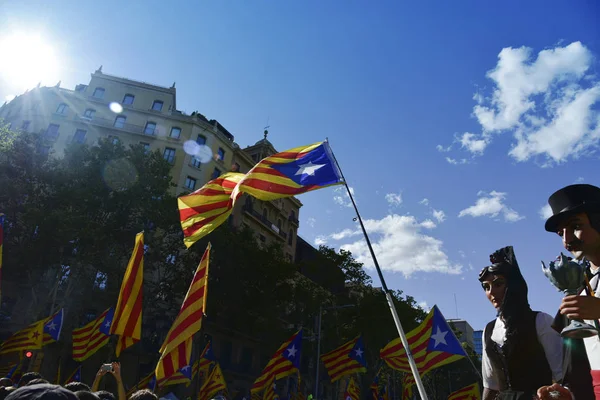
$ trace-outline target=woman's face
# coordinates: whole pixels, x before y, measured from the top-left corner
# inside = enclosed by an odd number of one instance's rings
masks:
[[[496,275],[488,274],[481,283],[484,290],[488,299],[496,309],[499,309],[502,304],[504,298],[506,286],[506,280],[504,276],[500,275]]]

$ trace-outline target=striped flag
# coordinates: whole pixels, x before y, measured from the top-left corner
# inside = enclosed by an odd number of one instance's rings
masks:
[[[208,400],[210,399],[219,392],[227,390],[226,383],[221,370],[220,366],[217,362],[212,371],[209,375],[204,383],[201,388],[198,396],[198,400]]]
[[[4,235],[4,229],[5,215],[2,213],[0,213],[0,303],[1,305],[1,300],[2,294],[1,290],[2,280],[2,266]]]
[[[66,385],[67,384],[73,382],[81,382],[81,366],[80,364],[66,380],[64,384]]]
[[[128,398],[134,393],[138,390],[147,389],[154,391],[156,387],[156,380],[154,375],[154,371],[151,372],[151,373],[144,377],[126,393],[126,397]]]
[[[16,369],[18,365],[19,364],[10,364],[3,367],[0,367],[0,377],[6,377],[10,378]]]
[[[226,220],[232,212],[234,201],[231,196],[233,189],[244,176],[242,173],[228,172],[215,179],[210,181],[201,188],[190,194],[178,198],[178,206],[180,214],[180,221],[184,236],[184,243],[188,248],[198,240],[211,232]]]
[[[120,336],[116,347],[116,357],[120,355],[121,351],[141,340],[142,308],[143,261],[144,251],[143,231],[136,235],[134,248],[123,279],[117,304],[115,310],[110,332]]]
[[[365,350],[362,338],[363,337],[359,336],[332,351],[323,355],[321,359],[324,363],[332,382],[334,382],[347,375],[359,372],[366,372]]]
[[[19,360],[19,362],[7,373],[6,377],[11,379],[12,380],[14,385],[18,384],[23,374],[23,366],[25,359],[23,358]]]
[[[378,400],[379,398],[379,379],[382,368],[379,368],[379,369],[373,380],[372,385],[371,383],[370,388],[373,400]]]
[[[44,319],[36,322],[17,332],[4,341],[0,346],[0,354],[4,354],[12,352],[38,349],[42,348],[44,323],[48,320]]]
[[[418,327],[411,331],[406,335],[411,351],[421,375],[433,369],[450,363],[458,360],[466,356],[464,349],[453,333],[447,322],[437,307],[438,306],[434,306],[423,322]],[[412,374],[406,353],[399,338],[387,344],[380,352],[381,357],[391,368]]]
[[[402,400],[412,400],[413,396],[413,387],[415,383],[415,382],[414,378],[412,374],[405,374],[402,381]]]
[[[337,184],[343,182],[340,172],[334,160],[329,144],[325,141],[295,148],[273,155],[262,160],[252,168],[240,182],[234,192],[247,193],[261,200],[266,201],[297,195],[310,191]]]
[[[276,381],[277,380],[299,372],[299,368],[301,355],[302,337],[302,329],[293,335],[279,347],[251,388],[251,393],[259,393],[264,390],[273,377]]]
[[[344,400],[359,400],[360,398],[360,390],[356,382],[353,377],[350,377],[344,395]]]
[[[160,385],[162,386],[166,386],[184,383],[189,385],[194,378],[198,374],[199,370],[202,374],[201,376],[207,376],[216,361],[216,359],[212,351],[212,347],[210,342],[208,342],[202,352],[199,360],[196,360],[191,368],[188,364],[182,368],[170,378]]]
[[[474,383],[454,392],[449,395],[448,400],[480,400],[481,398],[479,387],[478,383]]]
[[[209,262],[211,245],[209,243],[202,257],[191,283],[180,310],[160,349],[161,355],[155,371],[156,377],[159,382],[169,378],[182,368],[190,364],[190,360],[193,335],[200,330],[202,319],[206,308],[206,304]]]
[[[106,310],[95,319],[81,328],[74,329],[72,333],[73,341],[73,360],[81,362],[90,357],[109,342],[110,336],[108,333],[108,329],[110,329],[114,312],[113,307]]]
[[[279,398],[275,391],[276,389],[276,385],[274,375],[271,379],[271,380],[267,386],[266,387],[263,396],[263,400],[275,400]]]
[[[201,354],[200,359],[198,365],[198,369],[201,371],[207,371],[213,366],[216,361],[216,358],[212,350],[212,345],[210,340],[206,345]]]

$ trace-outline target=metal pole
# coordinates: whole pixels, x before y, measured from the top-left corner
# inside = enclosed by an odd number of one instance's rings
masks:
[[[391,293],[388,288],[386,283],[363,222],[355,201],[350,190],[346,180],[334,154],[329,147],[333,159],[337,167],[355,211],[372,258],[379,278],[387,298],[388,304],[403,346],[404,347],[415,382],[422,400],[428,400],[427,394],[424,387],[407,339],[399,318]]]
[[[321,334],[322,311],[322,304],[319,309],[318,327],[317,336],[317,353],[316,368],[315,385],[315,389],[314,398],[317,399],[319,398],[319,376],[320,356]]]

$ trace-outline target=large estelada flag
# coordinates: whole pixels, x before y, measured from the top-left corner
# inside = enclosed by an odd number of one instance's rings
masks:
[[[72,382],[81,382],[81,365],[77,367],[65,381],[65,385]]]
[[[332,382],[334,382],[347,375],[359,372],[366,372],[365,350],[362,338],[363,337],[359,336],[341,346],[323,355],[321,358],[324,363]]]
[[[110,329],[114,314],[114,308],[109,308],[102,313],[95,319],[81,328],[75,329],[72,332],[73,350],[72,358],[76,361],[83,361],[91,356],[108,343],[110,338]]]
[[[192,338],[194,334],[200,330],[203,316],[206,308],[208,274],[211,244],[209,243],[202,257],[191,283],[180,310],[171,328],[168,333],[160,350],[161,355],[155,371],[156,378],[160,385],[162,381],[169,378],[186,366],[189,366],[192,346]]]
[[[302,330],[299,330],[280,346],[256,380],[251,388],[251,393],[259,393],[265,390],[267,386],[272,379],[276,380],[298,373],[300,364],[302,341]]]
[[[178,199],[178,204],[185,245],[189,247],[198,240],[211,232],[228,218],[238,198],[244,193],[251,195],[260,200],[267,201],[297,195],[343,182],[341,173],[338,168],[330,148],[328,142],[320,142],[306,146],[302,146],[272,155],[258,162],[246,175],[238,173],[227,173],[209,182],[197,191]]]
[[[359,400],[360,398],[360,390],[356,382],[353,377],[350,377],[344,395],[344,400]]]
[[[116,348],[116,353],[117,357],[120,355],[121,351],[141,340],[142,308],[143,263],[144,253],[144,248],[143,231],[136,235],[134,248],[127,267],[122,283],[117,304],[115,310],[110,332],[119,336]]]
[[[418,327],[406,334],[413,357],[421,375],[433,369],[453,362],[467,356],[465,351],[445,319],[438,308],[434,306],[423,322]],[[380,356],[390,367],[404,372],[411,373],[411,371],[406,353],[399,338],[387,344],[380,352]]]
[[[476,383],[469,385],[458,390],[454,392],[449,395],[448,400],[479,400],[481,399],[479,387],[480,386]]]

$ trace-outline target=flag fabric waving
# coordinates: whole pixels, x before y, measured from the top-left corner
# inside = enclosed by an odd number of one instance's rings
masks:
[[[434,306],[423,322],[418,327],[411,331],[406,335],[411,351],[421,375],[432,369],[445,365],[460,359],[466,356],[465,351],[460,343],[453,333],[447,322],[437,307],[438,306]],[[392,368],[405,372],[411,373],[406,353],[399,338],[387,344],[380,352],[381,358]]]
[[[152,391],[154,391],[156,387],[156,380],[154,375],[154,371],[151,372],[151,373],[144,377],[126,393],[126,397],[129,398],[132,394],[138,390],[144,389],[148,389]]]
[[[209,400],[216,394],[220,391],[226,390],[226,383],[221,370],[220,366],[217,362],[212,371],[209,375],[204,383],[201,388],[198,396],[198,400]]]
[[[379,369],[373,380],[372,384],[370,386],[372,397],[373,400],[378,400],[379,398],[379,380],[380,374],[382,369],[380,367]]]
[[[208,371],[211,366],[216,362],[216,358],[212,350],[212,345],[210,340],[206,345],[201,354],[200,359],[198,363],[198,369],[201,371]]]
[[[413,396],[413,389],[415,382],[414,376],[411,374],[405,374],[402,381],[402,400],[412,400]]]
[[[198,240],[210,233],[226,220],[232,212],[234,200],[231,196],[233,190],[237,184],[245,175],[241,173],[230,172],[222,175],[217,178],[210,181],[201,188],[190,194],[178,198],[178,205],[180,216],[180,221],[184,236],[184,243],[188,248]]]
[[[279,398],[275,391],[276,389],[275,377],[273,375],[268,385],[266,387],[263,396],[263,400],[275,400]]]
[[[0,367],[0,377],[5,377],[10,378],[14,372],[17,368],[18,364],[9,364],[9,365],[2,367]]]
[[[117,357],[120,355],[121,351],[141,340],[142,308],[143,261],[144,251],[143,231],[136,235],[134,248],[125,273],[120,290],[119,296],[112,323],[110,333],[115,334],[120,336],[116,347],[116,353]]]
[[[279,347],[251,388],[251,393],[259,393],[264,390],[272,378],[276,380],[289,376],[299,371],[302,342],[302,329],[293,335]]]
[[[109,342],[110,336],[109,331],[114,314],[114,308],[109,308],[88,324],[72,331],[73,345],[73,352],[72,356],[73,360],[81,362],[90,357]]]
[[[161,355],[155,371],[156,377],[159,382],[172,376],[180,369],[190,364],[190,358],[192,346],[192,338],[195,333],[200,330],[202,320],[206,306],[206,300],[208,276],[210,253],[211,245],[209,243],[202,257],[191,283],[180,310],[171,328],[168,333],[160,350]]]
[[[67,379],[64,384],[66,385],[67,384],[73,382],[81,382],[81,365],[77,367],[73,372]]]
[[[360,390],[356,382],[353,377],[350,377],[344,395],[344,400],[359,400],[360,398]]]
[[[0,346],[0,354],[2,354],[19,351],[32,350],[40,349],[42,347],[44,331],[44,326],[47,320],[45,319],[36,322],[17,332],[4,341]]]
[[[198,360],[192,365],[187,365],[179,369],[177,372],[160,384],[161,387],[180,384],[184,383],[188,386],[190,384],[198,369]]]
[[[334,350],[324,354],[321,358],[324,363],[332,382],[338,381],[341,377],[358,372],[366,372],[366,364],[364,352],[364,346],[361,335],[346,343]]]
[[[479,387],[478,383],[474,383],[454,392],[449,395],[448,400],[479,400],[481,399]]]
[[[43,331],[44,333],[43,341],[42,346],[55,342],[59,340],[62,329],[64,317],[64,309],[60,309],[60,310],[48,319],[44,325]]]
[[[247,193],[260,200],[267,201],[301,194],[310,191],[337,184],[342,182],[341,174],[335,162],[328,142],[320,142],[306,146],[302,146],[272,155],[262,160],[250,170],[237,186],[235,192]]]
[[[4,233],[4,229],[5,215],[2,213],[0,213],[0,305],[1,303],[1,297],[2,273],[2,259],[3,253]]]

